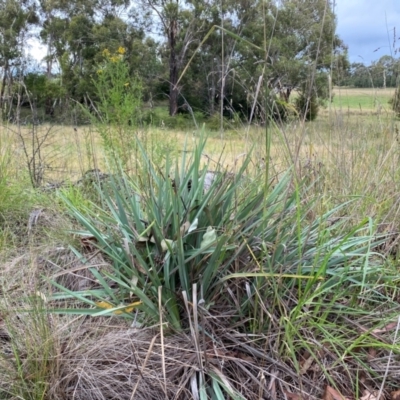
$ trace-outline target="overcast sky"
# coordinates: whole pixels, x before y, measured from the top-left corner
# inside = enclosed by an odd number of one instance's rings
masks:
[[[362,62],[368,65],[373,61],[378,59],[383,55],[392,55],[397,58],[400,54],[395,54],[395,48],[400,48],[400,0],[335,0],[335,9],[338,19],[338,25],[337,32],[343,41],[348,45],[350,62]],[[396,33],[395,37],[396,41],[394,43],[394,33]]]

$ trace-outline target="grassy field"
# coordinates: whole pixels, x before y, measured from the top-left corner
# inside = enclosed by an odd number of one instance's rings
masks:
[[[391,111],[390,104],[388,104],[389,100],[393,97],[395,89],[393,88],[381,89],[383,88],[363,89],[340,87],[336,87],[333,91],[334,97],[332,105],[334,109],[338,110],[363,113],[367,114],[372,112],[383,113],[387,113]]]
[[[103,140],[96,127],[42,126],[34,133],[31,127],[1,126],[0,139],[0,398],[28,400],[188,398],[243,399],[283,398],[338,399],[395,399],[400,373],[398,227],[400,223],[400,148],[398,122],[386,104],[392,90],[335,89],[334,104],[311,123],[293,121],[284,126],[264,128],[247,127],[227,132],[182,131],[153,128],[132,131],[132,152],[122,171],[111,170]],[[94,167],[114,174],[109,185],[96,190],[92,179],[76,185]],[[28,172],[34,161],[41,178],[41,187],[33,189]],[[217,174],[209,189],[202,190],[206,170]],[[271,150],[267,153],[267,137],[271,137]]]

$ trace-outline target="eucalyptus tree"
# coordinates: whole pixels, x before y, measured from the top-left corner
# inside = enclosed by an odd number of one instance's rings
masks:
[[[374,80],[375,86],[386,88],[387,87],[395,87],[397,83],[397,80],[399,72],[399,62],[393,56],[389,55],[383,55],[377,62],[373,63],[371,67]]]
[[[206,27],[217,26],[212,34],[208,35],[186,73],[195,88],[194,94],[186,93],[187,98],[192,97],[195,102],[204,104],[208,113],[213,114],[217,109],[216,104],[224,101],[223,113],[228,114],[238,113],[249,118],[258,110],[261,118],[265,120],[265,92],[270,92],[284,103],[287,103],[293,90],[297,88],[305,97],[316,96],[323,99],[328,97],[328,75],[340,62],[343,68],[348,68],[346,48],[340,38],[335,34],[336,20],[329,0],[284,0],[278,1],[248,0],[209,1]]]
[[[157,64],[156,60],[155,41],[151,38],[147,38],[143,30],[136,29],[129,19],[129,1],[121,0],[75,0],[71,1],[61,0],[41,0],[42,24],[41,37],[42,41],[47,47],[47,68],[49,77],[55,63],[57,64],[62,84],[66,90],[68,97],[80,102],[90,99],[95,100],[95,93],[92,82],[99,64],[110,54],[116,53],[119,48],[124,48],[124,56],[131,66],[132,74],[146,75],[146,82],[150,85],[148,78]],[[146,68],[147,63],[149,64],[150,68]]]
[[[2,77],[0,93],[0,106],[3,111],[5,91],[8,86],[10,91],[13,76],[12,67],[19,68],[25,50],[30,27],[38,22],[35,4],[32,0],[0,0],[0,66],[2,69]]]
[[[340,38],[335,34],[336,24],[336,19],[330,0],[282,0],[274,10],[275,20],[274,29],[269,29],[267,33],[269,40],[266,64],[267,75],[271,89],[278,93],[285,102],[289,101],[291,93],[295,88],[304,99],[315,97],[326,99],[328,95],[328,74],[338,57],[346,58],[346,48]]]
[[[164,60],[167,60],[168,72],[166,79],[168,86],[169,112],[171,116],[176,115],[178,111],[179,96],[182,88],[178,86],[178,82],[179,76],[188,58],[188,54],[195,49],[206,34],[209,27],[208,21],[208,17],[213,8],[212,1],[202,0],[141,0],[141,4],[148,20],[152,21],[155,28],[154,34],[165,39],[161,46],[161,54]]]

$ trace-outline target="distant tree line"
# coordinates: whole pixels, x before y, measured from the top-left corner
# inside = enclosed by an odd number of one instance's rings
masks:
[[[388,55],[384,55],[379,60],[373,62],[368,66],[362,63],[353,63],[346,66],[346,68],[341,70],[338,78],[337,83],[344,86],[351,86],[361,88],[370,88],[374,87],[376,88],[397,87],[399,83],[400,64],[400,60]]]
[[[335,33],[336,21],[331,2],[326,0],[283,0],[279,1],[257,0],[86,0],[0,0],[0,69],[1,73],[0,104],[3,116],[13,116],[15,106],[29,100],[30,105],[44,110],[49,118],[73,108],[79,103],[95,106],[97,100],[93,82],[99,67],[108,57],[122,49],[125,62],[129,65],[131,76],[141,78],[144,101],[150,106],[161,101],[168,105],[168,115],[199,112],[208,117],[216,115],[233,116],[249,121],[265,122],[269,115],[283,119],[287,116],[290,101],[296,91],[296,107],[299,115],[312,118],[310,111],[328,98],[328,82],[335,84],[345,83],[362,87],[367,86],[370,74],[355,65],[349,66],[345,45]],[[46,49],[45,68],[35,69],[27,51],[31,37],[36,37]],[[395,79],[391,62],[385,60],[380,73],[373,73],[374,82],[385,80],[386,86],[395,85]]]

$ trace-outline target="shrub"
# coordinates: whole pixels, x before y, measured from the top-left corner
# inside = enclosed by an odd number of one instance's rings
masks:
[[[305,90],[300,91],[298,96],[295,100],[295,106],[298,113],[300,117],[308,121],[312,121],[316,119],[319,111],[319,106],[318,99],[315,93],[311,93],[311,97]]]
[[[91,114],[87,109],[87,114],[92,116],[92,121],[96,126],[103,140],[103,145],[109,156],[111,161],[117,164],[121,163],[124,168],[128,168],[134,148],[134,141],[133,137],[140,120],[140,110],[142,99],[142,85],[141,80],[137,77],[131,77],[129,71],[129,66],[124,59],[125,48],[120,47],[115,55],[105,49],[104,54],[106,61],[98,67],[97,74],[93,82],[98,100]]]
[[[270,100],[268,105],[269,107],[269,112],[270,118],[274,121],[279,123],[286,122],[291,114],[293,113],[292,106],[288,103],[278,98],[278,96],[273,96]]]
[[[239,129],[239,128],[243,127],[244,122],[240,119],[240,117],[238,113],[233,113],[232,117],[230,118],[229,118],[225,116],[223,118],[223,123],[224,129],[229,130]],[[215,113],[209,117],[206,121],[206,125],[208,130],[215,131],[219,131],[221,128],[221,117],[219,113]]]
[[[157,107],[150,110],[146,110],[143,114],[142,119],[142,123],[146,126],[159,128],[172,129],[178,129],[183,130],[192,128],[196,127],[194,123],[193,118],[190,114],[185,114],[179,113],[174,116],[170,116],[168,110],[163,107]],[[197,123],[201,123],[204,118],[201,113],[196,112],[194,115]]]

